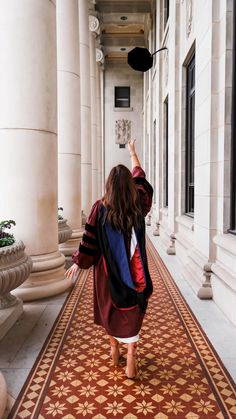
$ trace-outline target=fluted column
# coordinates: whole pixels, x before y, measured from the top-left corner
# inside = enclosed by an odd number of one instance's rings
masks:
[[[15,232],[17,237],[23,240],[26,246],[26,252],[32,256],[33,266],[32,273],[25,283],[13,292],[25,300],[30,300],[56,294],[65,290],[71,284],[70,280],[64,278],[64,266],[65,258],[58,250],[58,231],[57,208],[58,203],[57,154],[57,78],[56,55],[56,10],[55,1],[23,0],[3,0],[0,4],[0,92],[0,138],[1,160],[0,168],[1,214],[0,218],[7,219],[14,219],[16,223]]]
[[[73,252],[78,246],[81,236],[81,191],[80,187],[81,177],[81,158],[80,135],[80,85],[79,44],[79,15],[78,0],[57,0],[57,56],[58,90],[58,178],[59,206],[63,207],[63,214],[72,230],[72,237],[66,242],[61,244],[60,248],[64,255],[70,257]]]
[[[98,197],[98,147],[97,124],[97,97],[96,90],[97,92],[96,73],[97,73],[96,68],[96,48],[95,44],[96,30],[98,30],[99,24],[98,19],[93,16],[89,16],[90,22],[90,71],[91,101],[91,144],[92,166],[92,202],[96,201]]]
[[[81,202],[81,207],[84,215],[88,216],[90,212],[92,203],[91,194],[92,187],[91,161],[91,111],[90,88],[90,64],[89,41],[89,25],[88,2],[87,0],[79,0],[79,15],[80,55],[80,77],[81,83],[80,87],[81,101],[80,107],[81,111]]]

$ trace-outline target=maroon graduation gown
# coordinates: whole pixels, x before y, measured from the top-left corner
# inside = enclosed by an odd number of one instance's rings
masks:
[[[103,326],[109,335],[124,338],[135,336],[139,333],[142,323],[144,315],[140,310],[138,306],[130,309],[119,309],[115,307],[111,299],[107,275],[104,266],[104,261],[99,249],[96,238],[95,226],[97,220],[99,208],[102,200],[98,200],[93,206],[90,214],[87,220],[86,227],[81,243],[82,247],[86,247],[85,252],[77,250],[72,256],[72,260],[82,269],[87,269],[94,264],[94,322],[98,325]],[[152,202],[152,197],[149,191],[142,185],[138,183],[137,188],[139,194],[142,211],[145,217],[150,210]],[[141,167],[135,167],[132,172],[133,177],[145,177],[145,173]]]

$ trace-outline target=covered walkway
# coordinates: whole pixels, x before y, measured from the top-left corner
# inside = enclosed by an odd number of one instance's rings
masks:
[[[97,419],[126,418],[167,419],[236,418],[235,382],[236,378],[236,151],[236,1],[225,0],[0,0],[0,418],[60,418],[69,419],[85,417]],[[138,157],[154,192],[152,208],[146,220],[149,243],[149,258],[155,289],[143,330],[138,351],[138,375],[136,380],[126,380],[124,373],[124,356],[116,369],[110,366],[108,345],[103,331],[94,326],[92,320],[92,288],[91,273],[81,272],[75,285],[65,274],[73,253],[79,246],[87,217],[94,202],[103,196],[105,182],[111,168],[120,163],[131,167],[127,144],[129,138],[136,139]],[[127,62],[128,53],[135,47],[146,48],[152,53],[161,48],[162,52],[151,56],[152,64],[147,72],[135,71]],[[5,233],[2,222],[12,225],[10,242],[5,242]]]

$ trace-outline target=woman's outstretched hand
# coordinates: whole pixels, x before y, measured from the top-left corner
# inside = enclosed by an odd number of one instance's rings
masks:
[[[128,149],[130,153],[131,156],[136,154],[135,147],[135,145],[136,139],[132,140],[129,140],[128,143]]]
[[[67,278],[71,278],[72,279],[77,273],[79,268],[77,264],[74,263],[65,273],[65,275]]]
[[[132,170],[136,167],[141,167],[140,163],[135,150],[135,145],[136,139],[132,140],[129,140],[128,145],[128,149],[130,154],[131,160],[131,164]]]

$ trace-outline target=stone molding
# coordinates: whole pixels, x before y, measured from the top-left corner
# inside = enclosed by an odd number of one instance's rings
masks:
[[[72,230],[68,224],[67,223],[67,219],[61,219],[63,220],[58,220],[58,243],[60,244],[65,242],[70,239],[70,238],[72,234]]]
[[[89,15],[89,30],[92,32],[94,32],[98,34],[99,32],[99,21],[97,17],[92,15]]]
[[[32,259],[24,252],[25,246],[22,241],[18,241],[10,246],[4,247],[0,249],[0,310],[14,305],[17,303],[17,298],[9,293],[21,285],[27,279],[30,274],[32,267]]]
[[[236,256],[236,236],[233,235],[229,233],[227,234],[220,234],[213,237],[213,241],[216,245],[232,254],[232,255]]]
[[[104,55],[102,50],[98,48],[96,48],[96,62],[103,64],[104,62]]]
[[[193,9],[192,0],[186,0],[186,34],[188,38],[190,34],[192,29],[193,11]]]

